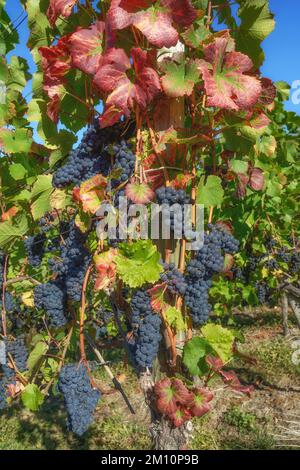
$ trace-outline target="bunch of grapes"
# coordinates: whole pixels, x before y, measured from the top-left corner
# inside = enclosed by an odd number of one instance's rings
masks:
[[[162,281],[167,283],[167,287],[169,291],[173,294],[183,296],[186,291],[186,281],[184,276],[175,266],[175,264],[171,263],[170,264],[164,263],[163,268],[164,266],[164,272],[160,276]]]
[[[100,308],[96,315],[97,322],[96,325],[96,339],[102,338],[108,335],[108,327],[107,329],[108,324],[112,321],[113,317],[113,312],[105,308]]]
[[[264,304],[269,304],[271,300],[271,290],[266,282],[262,281],[258,281],[255,285],[256,289],[256,293],[258,298],[259,303],[263,305]]]
[[[184,205],[191,204],[191,199],[182,188],[178,190],[171,187],[163,187],[158,188],[155,192],[157,201],[160,206],[164,204],[171,209],[174,204],[181,206],[179,211],[175,210],[170,210],[170,218],[169,222],[165,217],[164,220],[166,226],[170,226],[171,233],[174,233],[175,227],[183,227],[184,223]],[[162,210],[163,218],[164,216],[164,210]]]
[[[55,281],[51,281],[47,283],[36,286],[34,290],[34,301],[36,309],[44,309],[49,318],[51,325],[54,327],[62,327],[68,322],[65,315],[66,309],[66,302],[67,300],[65,292],[65,285],[58,280]]]
[[[30,236],[25,239],[24,243],[27,253],[29,264],[34,267],[35,267],[39,266],[42,260],[45,250],[45,246],[46,238],[44,233],[42,233],[34,236]]]
[[[160,316],[152,310],[150,298],[149,294],[144,290],[138,290],[134,292],[131,300],[132,318],[132,324],[135,334],[135,342],[134,355],[137,365],[142,368],[151,367],[158,352],[161,336],[160,332],[161,322]]]
[[[224,268],[224,253],[228,253],[232,254],[238,251],[239,243],[229,232],[220,225],[209,225],[209,233],[205,234],[203,246],[196,254],[194,258],[190,261],[187,267],[186,280],[187,285],[185,295],[185,304],[189,307],[191,316],[195,325],[201,325],[207,321],[211,308],[209,301],[209,291],[212,285],[213,274],[222,272]]]
[[[295,252],[291,255],[290,264],[290,269],[293,274],[295,274],[299,272],[300,270],[300,252]]]
[[[90,126],[83,136],[82,140],[78,147],[69,154],[66,164],[57,170],[53,177],[53,185],[57,188],[62,188],[68,185],[73,185],[78,186],[85,181],[97,174],[108,175],[111,167],[111,158],[110,153],[104,148],[108,145],[119,140],[121,133],[121,129],[119,125],[114,126],[101,129],[97,119],[94,124]]]
[[[40,228],[41,233],[46,233],[50,231],[52,227],[52,222],[54,221],[54,217],[52,214],[48,213],[47,214],[39,220],[38,224]]]
[[[111,183],[113,190],[122,184],[126,183],[129,179],[134,173],[135,167],[135,162],[136,158],[130,147],[125,140],[120,143],[113,146],[114,162],[112,169],[116,176],[112,178]]]
[[[93,421],[93,414],[101,395],[99,390],[92,388],[86,367],[82,364],[67,364],[60,370],[58,385],[59,391],[63,394],[68,415],[68,429],[79,436],[83,435]]]
[[[4,410],[8,405],[7,400],[8,395],[7,392],[7,385],[8,385],[7,381],[5,377],[1,377],[3,378],[0,378],[0,410]]]
[[[282,248],[278,251],[277,255],[280,261],[284,262],[285,263],[289,264],[291,260],[291,255],[290,253],[285,250],[287,249]]]
[[[50,264],[52,269],[60,276],[61,282],[64,282],[67,294],[70,299],[76,301],[80,301],[81,297],[82,286],[85,274],[90,262],[91,258],[89,251],[85,246],[85,243],[87,238],[87,234],[82,233],[75,225],[73,220],[66,231],[67,235],[60,247],[61,251],[60,256],[60,262],[52,261]]]
[[[20,372],[24,372],[27,368],[27,364],[28,354],[24,339],[24,335],[23,337],[22,335],[18,337],[13,341],[7,340],[6,343],[6,355],[10,354],[12,357],[16,366]]]

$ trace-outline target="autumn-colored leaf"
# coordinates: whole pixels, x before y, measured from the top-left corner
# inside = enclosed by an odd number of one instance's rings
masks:
[[[235,51],[227,52],[227,48],[229,44],[229,37],[221,37],[213,39],[215,40],[204,47],[204,54],[205,60],[198,60],[198,67],[202,74],[208,99],[207,105],[236,111],[253,107],[257,102],[261,94],[262,88],[260,82],[256,77],[246,74],[246,72],[250,72],[253,67],[253,63],[249,57],[241,53]]]
[[[19,212],[19,208],[18,208],[15,206],[14,206],[10,208],[5,212],[3,212],[1,218],[2,222],[10,220]]]
[[[69,44],[72,62],[72,65],[89,74],[94,75],[100,67],[102,59],[103,43],[102,45],[105,28],[105,23],[101,21],[98,21],[87,29],[79,29],[69,37]]]
[[[112,0],[110,8],[107,15],[108,21],[112,29],[123,29],[132,25],[141,31],[145,36],[149,42],[159,48],[166,47],[171,47],[177,44],[179,37],[178,33],[172,23],[176,23],[182,26],[188,26],[192,24],[196,17],[197,13],[190,0],[162,0],[156,4],[153,0],[134,1],[128,0]]]
[[[102,201],[104,200],[107,183],[107,179],[101,175],[97,175],[87,180],[81,184],[80,189],[79,195],[82,206],[84,211],[92,213],[96,213],[100,206]]]
[[[175,392],[176,401],[182,405],[189,406],[193,401],[193,395],[188,389],[183,382],[179,379],[174,378],[172,382],[172,385]]]
[[[42,58],[42,67],[44,75],[43,89],[47,94],[50,99],[47,109],[48,116],[53,122],[58,123],[58,114],[60,105],[61,97],[64,91],[65,76],[71,68],[70,62],[69,45],[69,36],[65,36],[58,41],[58,42],[55,46],[47,47],[40,47],[39,52]]]
[[[130,116],[130,110],[134,105],[135,101],[142,108],[146,107],[161,89],[158,74],[152,67],[152,56],[139,48],[133,48],[131,51],[131,57],[133,62],[134,76],[132,81],[128,76],[128,71],[132,68],[130,60],[123,49],[116,49],[112,48],[104,55],[101,67],[94,78],[94,85],[103,92],[108,94],[106,102],[106,109],[101,122],[102,127],[106,127],[104,123],[115,121],[115,117],[120,115],[120,113],[126,116]],[[107,119],[107,112],[109,113],[111,119]]]
[[[173,423],[175,427],[179,427],[183,425],[184,423],[192,418],[190,411],[183,407],[178,409],[174,412],[174,413],[170,415],[170,418]]]
[[[135,183],[128,183],[126,186],[125,192],[128,199],[129,199],[136,204],[146,204],[150,202],[154,197],[154,193],[150,187],[145,183],[139,183],[133,182]]]
[[[165,283],[161,283],[163,284],[158,284],[153,287],[147,291],[150,296],[151,300],[151,306],[154,311],[158,313],[165,310],[168,306],[167,302],[165,301],[164,296],[166,291],[166,287]]]
[[[264,77],[261,79],[261,83],[262,89],[261,94],[259,98],[259,104],[264,105],[262,106],[267,106],[273,103],[276,97],[277,93],[276,87],[270,79]]]
[[[114,260],[118,252],[117,249],[111,249],[110,250],[95,256],[93,258],[97,273],[97,277],[95,283],[95,290],[103,290],[109,286],[115,281],[116,277],[116,266]]]
[[[209,411],[210,411],[210,407],[209,402],[213,399],[213,395],[211,391],[206,388],[204,388],[196,387],[193,391],[193,402],[191,406],[191,412],[193,416],[201,417]]]
[[[163,67],[165,71],[165,75],[161,79],[163,88],[167,96],[174,97],[181,97],[185,95],[191,95],[195,84],[198,81],[200,73],[196,61],[191,61],[187,62],[184,58],[180,63],[168,60],[163,62]]]
[[[171,380],[169,378],[165,378],[156,383],[154,388],[154,392],[156,396],[156,404],[158,411],[162,414],[168,415],[174,413],[177,409],[177,405],[175,395],[175,391],[173,388]]]
[[[258,168],[253,168],[250,172],[249,185],[253,190],[260,191],[264,188],[264,175],[262,170]]]
[[[50,0],[50,3],[47,12],[47,16],[52,27],[54,26],[56,22],[58,17],[61,15],[66,18],[70,16],[72,12],[72,10],[74,6],[77,2],[77,0]]]

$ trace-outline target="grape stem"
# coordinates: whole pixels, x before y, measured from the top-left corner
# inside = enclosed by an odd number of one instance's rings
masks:
[[[2,326],[3,336],[6,337],[7,335],[6,315],[5,295],[6,291],[7,279],[8,257],[8,255],[7,254],[4,259],[3,276],[2,295]]]
[[[81,302],[80,315],[79,336],[80,348],[81,357],[81,361],[86,368],[90,378],[91,384],[93,388],[98,388],[95,382],[88,364],[85,351],[85,344],[84,329],[85,319],[86,297],[86,292],[89,278],[92,268],[93,264],[90,264],[86,272],[83,283],[82,290]]]
[[[157,148],[157,144],[154,131],[150,123],[149,117],[147,116],[146,115],[146,120],[150,135],[151,142],[152,144],[153,150],[158,159],[161,166],[162,167],[166,183],[166,186],[169,186],[170,184],[169,174],[168,173],[167,168],[163,159],[162,158],[160,153]]]
[[[108,367],[107,363],[100,352],[97,348],[94,342],[90,336],[86,334],[86,337],[91,347],[101,366],[103,366],[108,375],[113,383],[114,387],[120,392],[129,410],[132,414],[136,414],[131,404],[120,383],[114,375],[110,368]]]

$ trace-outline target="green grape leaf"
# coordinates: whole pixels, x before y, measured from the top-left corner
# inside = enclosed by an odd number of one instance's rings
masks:
[[[22,164],[18,163],[15,163],[9,166],[9,172],[13,179],[17,181],[20,180],[22,180],[25,176],[27,172],[27,171]]]
[[[28,153],[30,150],[32,142],[32,135],[30,130],[26,129],[17,129],[13,131],[6,129],[0,129],[0,145],[5,153],[11,154],[22,153]]]
[[[207,341],[223,362],[227,362],[231,359],[233,354],[232,349],[235,336],[230,330],[224,328],[220,325],[212,324],[208,324],[202,327],[201,331]]]
[[[163,269],[161,264],[159,262],[160,256],[155,245],[153,245],[151,240],[139,240],[130,245],[123,243],[120,247],[120,252],[115,259],[118,274],[124,282],[132,288],[139,287],[146,283],[153,283],[157,282]]]
[[[165,313],[165,317],[169,325],[174,328],[177,332],[180,331],[185,331],[186,329],[186,325],[183,318],[181,311],[175,307],[169,306],[164,313]]]
[[[166,61],[162,64],[165,74],[162,78],[162,85],[165,92],[168,96],[173,97],[182,97],[185,95],[191,95],[195,84],[199,81],[200,72],[195,61],[191,61],[187,62],[183,59],[180,63],[176,63],[172,61]]]
[[[42,404],[44,400],[44,396],[36,384],[28,384],[22,392],[21,397],[21,399],[23,403],[26,408],[32,411],[37,411],[40,407]]]
[[[205,205],[206,207],[219,205],[223,202],[224,191],[222,187],[222,183],[220,178],[213,175],[209,175],[205,183],[205,177],[201,177],[197,190],[197,203]]]
[[[27,364],[30,372],[35,368],[39,361],[44,355],[47,351],[48,347],[47,343],[41,341],[36,344],[34,348],[31,352],[28,358]]]
[[[39,175],[37,179],[32,188],[31,195],[31,212],[35,220],[37,220],[43,216],[47,212],[51,210],[51,200],[50,196],[54,190],[52,184],[52,175]]]
[[[239,174],[239,173],[243,174],[247,174],[249,166],[248,162],[247,162],[240,160],[234,159],[230,161],[230,169],[235,173]]]
[[[183,352],[183,362],[189,371],[192,376],[201,376],[209,369],[205,361],[205,357],[213,351],[206,339],[198,337],[194,337],[194,338],[187,342],[184,347]]]
[[[191,26],[184,31],[181,35],[187,45],[194,48],[199,48],[199,47],[204,40],[208,39],[211,35],[210,31],[207,28],[204,24],[200,24],[199,27],[194,27],[194,25]]]
[[[268,4],[269,2],[265,0],[238,0],[240,7],[238,11],[238,15],[241,21],[241,24],[233,34],[236,40],[237,49],[251,57],[255,66],[257,67],[263,64],[264,54],[260,43],[274,30],[275,24],[274,15],[270,12]]]

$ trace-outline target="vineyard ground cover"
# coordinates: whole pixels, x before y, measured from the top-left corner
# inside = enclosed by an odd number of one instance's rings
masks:
[[[285,414],[297,410],[299,399],[299,392],[293,390],[300,388],[300,369],[291,362],[292,349],[290,339],[283,337],[279,313],[275,311],[271,314],[267,311],[244,315],[240,314],[236,316],[236,321],[245,337],[245,342],[240,348],[241,352],[257,360],[257,364],[249,364],[236,358],[232,368],[241,371],[239,375],[244,384],[252,383],[256,387],[251,400],[226,390],[223,384],[218,378],[212,385],[215,397],[215,405],[209,416],[194,419],[194,430],[191,448],[203,450],[214,449],[269,449],[278,448],[278,444],[274,436],[277,432],[277,425]],[[122,363],[124,351],[114,349],[113,353],[106,352],[106,359],[112,360],[112,367],[126,391],[137,414],[133,417],[127,412],[126,407],[120,395],[109,388],[102,369],[96,373],[96,378],[104,393],[106,399],[101,401],[97,409],[95,422],[83,438],[76,438],[65,432],[65,412],[60,398],[55,398],[48,402],[35,414],[15,406],[0,414],[0,424],[2,431],[0,439],[0,449],[113,449],[146,450],[151,449],[151,442],[148,432],[147,409],[142,400],[142,395],[135,375],[130,366]],[[294,323],[289,324],[293,332]]]

